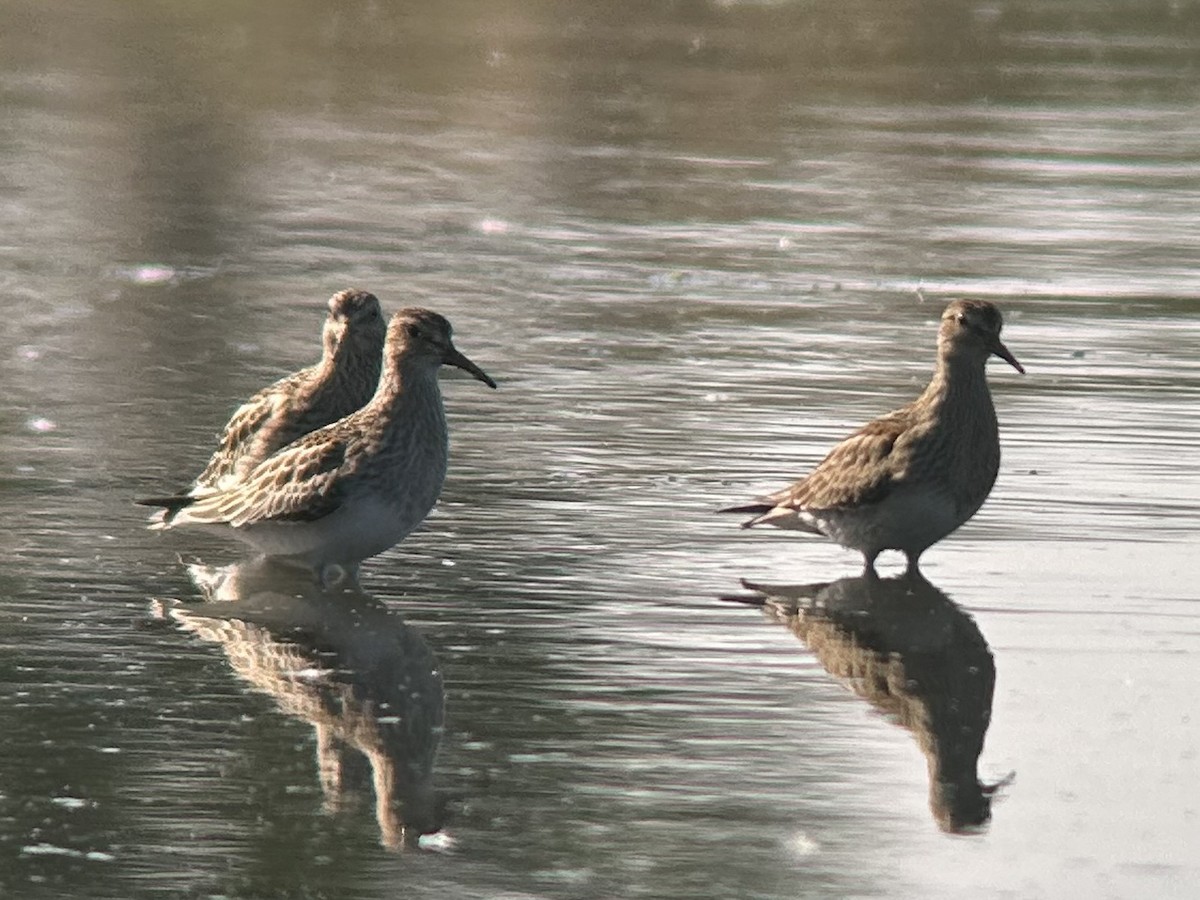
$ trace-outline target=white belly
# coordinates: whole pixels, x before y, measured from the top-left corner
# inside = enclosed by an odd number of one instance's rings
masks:
[[[881,503],[854,509],[811,514],[812,523],[822,532],[843,546],[871,555],[886,549],[899,550],[909,554],[918,554],[956,529],[963,522],[950,495],[938,491],[901,489],[895,492]]]
[[[269,522],[232,529],[235,535],[255,547],[267,556],[292,558],[318,568],[328,564],[355,564],[385,551],[399,542],[421,523],[432,507],[432,502],[422,508],[394,504],[377,498],[366,497],[314,522]]]

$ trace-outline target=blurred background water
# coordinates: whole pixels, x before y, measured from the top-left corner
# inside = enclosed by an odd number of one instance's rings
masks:
[[[15,897],[994,897],[1194,897],[1200,890],[1200,724],[1192,691],[1200,648],[1195,555],[1200,524],[1200,5],[1192,2],[740,2],[148,3],[11,0],[0,7],[0,513],[0,893]],[[231,564],[241,551],[222,540],[147,533],[130,498],[183,485],[200,469],[228,412],[255,389],[316,357],[324,299],[348,285],[376,291],[387,309],[425,304],[452,319],[458,345],[502,384],[494,393],[452,372],[443,378],[452,431],[452,467],[441,505],[422,531],[364,567],[362,595],[336,604],[277,586],[222,607],[205,602],[181,560]],[[857,574],[856,555],[797,535],[743,533],[713,509],[796,478],[852,427],[911,398],[928,376],[941,303],[964,292],[1002,305],[1007,343],[1029,372],[991,367],[1005,456],[996,489],[978,517],[923,559],[940,621],[967,623],[873,638],[874,661],[901,667],[896,696],[921,717],[978,675],[968,724],[987,733],[977,773],[984,786],[1017,775],[991,798],[991,823],[958,835],[940,829],[927,764],[933,727],[907,722],[871,691],[852,692],[808,629],[717,601],[746,579],[777,584],[831,582]],[[407,773],[442,831],[418,841],[375,803],[379,772]],[[823,639],[849,645],[880,625],[862,603]],[[377,697],[409,696],[420,714],[380,715]],[[343,785],[333,783],[329,736],[348,744]],[[396,737],[403,722],[425,722],[420,740]],[[444,727],[429,698],[444,689]]]

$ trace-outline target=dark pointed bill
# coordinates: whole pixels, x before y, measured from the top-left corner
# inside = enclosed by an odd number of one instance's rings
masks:
[[[993,354],[1006,361],[1020,373],[1025,375],[1025,369],[1011,353],[1004,344],[997,340],[992,350]]]
[[[475,378],[495,390],[497,386],[492,378],[466,356],[454,348],[450,348],[446,353],[443,359],[444,363],[461,369],[469,373]]]

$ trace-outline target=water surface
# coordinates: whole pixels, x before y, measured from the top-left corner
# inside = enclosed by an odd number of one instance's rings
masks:
[[[19,0],[0,13],[0,301],[3,305],[0,585],[0,888],[16,897],[962,897],[1191,897],[1200,889],[1195,671],[1200,645],[1194,554],[1200,523],[1200,273],[1195,211],[1200,205],[1200,19],[1191,5],[958,3],[439,4],[430,7],[71,2],[49,8]],[[807,632],[719,600],[748,580],[788,586],[857,576],[854,554],[795,535],[744,533],[712,510],[797,477],[853,426],[911,398],[928,378],[940,305],[962,292],[995,300],[1006,313],[1005,341],[1029,371],[990,368],[1005,452],[998,484],[979,516],[923,559],[931,590],[996,669],[977,780],[995,785],[990,823],[958,833],[941,828],[920,733],[828,666]],[[452,431],[452,466],[440,507],[423,530],[363,568],[362,594],[340,604],[276,584],[271,610],[206,603],[184,563],[233,564],[240,550],[221,539],[149,534],[129,499],[184,484],[202,467],[214,435],[239,399],[315,357],[324,299],[351,284],[375,291],[388,309],[426,304],[453,320],[458,346],[501,382],[495,393],[453,372],[443,378]],[[433,764],[394,737],[397,716],[328,716],[374,695],[364,674],[392,664],[384,684],[443,684],[444,728],[427,713]],[[419,841],[376,803],[378,763],[404,758],[443,829]],[[337,791],[321,730],[346,738],[356,722]],[[337,656],[355,646],[347,608],[370,624],[375,656]]]

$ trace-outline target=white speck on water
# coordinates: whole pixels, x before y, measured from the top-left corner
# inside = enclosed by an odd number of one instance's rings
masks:
[[[508,232],[509,228],[509,223],[503,220],[490,218],[486,218],[479,221],[476,226],[479,231],[484,234],[504,234]]]
[[[48,856],[52,855],[78,857],[82,857],[83,852],[45,843],[36,844],[23,846],[19,852],[23,855],[41,855]]]
[[[20,851],[21,855],[34,856],[60,856],[106,862],[115,860],[115,855],[100,851],[81,851],[46,843],[40,843],[23,846]]]
[[[533,877],[566,884],[583,884],[593,877],[592,869],[582,868],[574,869],[558,868],[556,869],[548,869],[536,870],[531,873]]]
[[[553,762],[570,762],[569,754],[553,751],[548,752],[512,753],[507,757],[510,762],[518,764],[533,764]]]
[[[442,831],[421,835],[418,839],[418,847],[423,850],[434,852],[446,853],[454,850],[456,846],[457,842],[452,836]]]
[[[91,805],[90,801],[82,798],[70,797],[54,797],[51,802],[64,808],[74,810],[84,808]]]
[[[43,433],[56,430],[59,426],[53,421],[43,417],[32,417],[26,421],[26,427],[31,431],[38,433]]]
[[[176,272],[172,267],[154,264],[148,264],[135,267],[130,274],[131,280],[138,284],[159,284],[171,281],[176,276]]]
[[[820,847],[818,843],[807,835],[801,832],[793,836],[788,843],[789,847],[795,855],[802,857],[807,857],[815,854],[819,851]]]
[[[441,564],[446,567],[453,567],[457,564],[453,560],[447,559],[442,559]]]

